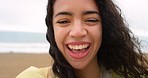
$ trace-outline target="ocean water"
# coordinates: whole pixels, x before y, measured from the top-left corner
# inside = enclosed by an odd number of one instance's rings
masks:
[[[148,36],[139,36],[138,38],[141,46],[141,50],[145,53],[148,53]]]
[[[45,33],[40,33],[24,32],[12,32],[4,31],[0,31],[0,53],[48,53],[50,45],[48,42],[47,42]],[[140,36],[138,37],[141,43],[141,45],[142,51],[148,53],[148,37],[146,36]]]
[[[45,33],[40,33],[24,32],[12,32],[4,31],[0,31],[0,53],[48,53],[50,45],[46,40],[46,36]]]
[[[41,33],[27,32],[12,32],[4,31],[0,31],[0,43],[47,43],[46,38],[46,37],[45,33]]]
[[[0,53],[48,53],[49,49],[50,44],[49,46],[49,44],[41,43],[0,43]]]

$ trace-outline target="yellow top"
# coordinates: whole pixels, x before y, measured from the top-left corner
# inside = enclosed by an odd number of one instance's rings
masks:
[[[59,78],[55,76],[52,70],[52,67],[51,67],[37,68],[32,66],[28,68],[19,74],[16,78]],[[102,77],[100,78],[121,78],[121,77],[112,72],[113,73],[111,73],[107,71],[103,71]]]
[[[39,68],[37,68],[32,66],[28,68],[18,75],[16,78],[56,78],[53,73],[51,67]]]

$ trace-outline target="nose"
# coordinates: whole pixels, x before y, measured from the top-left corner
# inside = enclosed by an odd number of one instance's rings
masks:
[[[84,27],[81,21],[75,21],[77,22],[73,23],[72,29],[70,31],[69,35],[72,37],[76,38],[80,38],[86,36],[87,32],[87,31]]]

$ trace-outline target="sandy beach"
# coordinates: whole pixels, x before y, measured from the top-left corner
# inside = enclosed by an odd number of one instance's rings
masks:
[[[51,65],[52,63],[52,62],[51,58],[49,54],[29,54],[13,53],[0,53],[0,78],[14,78],[21,72],[27,68],[31,66],[40,67],[46,67]]]
[[[13,53],[0,53],[0,78],[14,78],[21,72],[27,68],[31,66],[40,67],[38,68],[43,67],[51,66],[53,61],[52,62],[51,58],[49,54],[29,54]]]

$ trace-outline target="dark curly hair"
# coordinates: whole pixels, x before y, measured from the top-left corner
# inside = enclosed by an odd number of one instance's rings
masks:
[[[148,76],[148,71],[145,66],[148,66],[148,61],[145,59],[143,54],[140,49],[140,45],[137,38],[135,38],[133,34],[129,29],[127,26],[128,26],[123,18],[121,14],[121,10],[114,4],[112,0],[94,0],[99,9],[100,14],[102,22],[102,27],[103,31],[102,42],[100,49],[98,51],[97,56],[99,63],[101,63],[106,69],[107,70],[111,70],[115,73],[125,78],[146,78],[147,74]],[[55,75],[59,77],[60,78],[78,78],[76,75],[75,70],[67,61],[62,54],[58,48],[55,41],[54,37],[54,33],[52,21],[53,13],[53,6],[56,0],[48,0],[47,11],[46,22],[47,28],[47,32],[46,37],[50,44],[49,54],[52,56],[54,61],[52,69]]]

